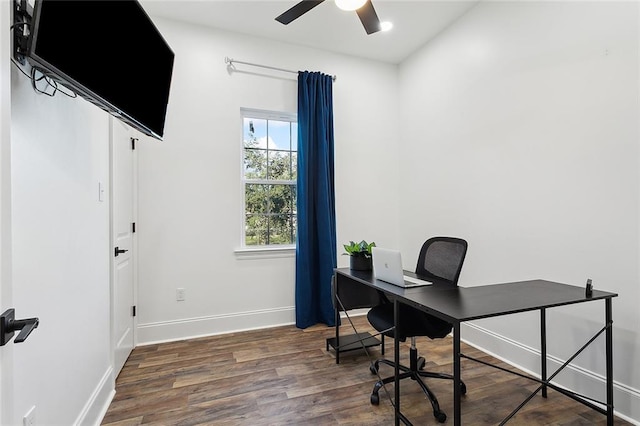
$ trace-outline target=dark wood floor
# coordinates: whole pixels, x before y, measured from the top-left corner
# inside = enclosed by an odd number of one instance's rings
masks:
[[[136,425],[141,424],[176,425],[393,425],[393,410],[389,397],[381,389],[379,406],[371,406],[369,399],[376,377],[369,372],[367,356],[361,351],[341,355],[341,364],[336,365],[333,353],[325,351],[325,338],[333,336],[334,330],[325,326],[315,326],[305,330],[288,326],[262,330],[245,332],[135,348],[117,380],[115,397],[103,421],[103,425]],[[536,387],[535,383],[470,361],[462,361],[462,372],[468,391],[462,402],[464,425],[496,425]],[[605,425],[605,417],[551,390],[547,399],[537,396],[507,424],[512,425]],[[405,380],[401,386],[403,412],[417,425],[437,425],[430,406],[416,383]],[[451,338],[432,341],[426,338],[418,338],[418,350],[428,359],[426,370],[452,372]],[[446,424],[453,424],[452,382],[432,379],[427,381],[440,400],[441,407],[449,416]],[[464,344],[462,352],[509,367]],[[359,331],[370,329],[365,317],[353,318]],[[380,373],[384,376],[392,374],[392,368],[383,365]],[[373,358],[380,356],[378,348],[369,351]],[[408,355],[408,344],[402,350],[405,362]],[[349,334],[351,329],[345,320],[344,333]],[[616,418],[616,425],[630,424]],[[393,384],[386,387],[393,395]],[[392,345],[386,355],[392,356]]]

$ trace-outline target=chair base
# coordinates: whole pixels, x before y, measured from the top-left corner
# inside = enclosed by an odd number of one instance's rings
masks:
[[[410,352],[410,367],[398,365],[400,371],[399,380],[410,378],[418,383],[429,400],[432,406],[434,416],[438,422],[444,423],[447,417],[445,413],[441,410],[436,396],[421,378],[433,378],[451,380],[455,379],[450,374],[422,371],[425,365],[425,358],[417,356],[417,349],[412,345]],[[375,383],[370,400],[371,404],[375,405],[379,405],[379,391],[384,385],[395,381],[395,376],[390,376]],[[379,369],[379,364],[382,363],[395,368],[395,363],[386,359],[380,359],[375,361],[370,367],[371,374],[377,374]],[[461,380],[460,388],[462,395],[466,394],[466,385]]]

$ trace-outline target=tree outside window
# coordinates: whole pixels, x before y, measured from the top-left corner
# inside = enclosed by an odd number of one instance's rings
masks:
[[[244,192],[244,246],[271,246],[294,245],[296,241],[296,190],[297,168],[297,123],[295,115],[251,110],[243,110],[243,170]]]

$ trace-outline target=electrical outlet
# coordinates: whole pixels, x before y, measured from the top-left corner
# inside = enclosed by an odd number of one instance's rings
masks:
[[[32,406],[30,410],[27,412],[23,418],[23,426],[35,426],[36,424],[35,411],[36,407]]]
[[[176,300],[179,301],[184,301],[185,299],[185,294],[186,292],[184,288],[177,288],[176,291]]]

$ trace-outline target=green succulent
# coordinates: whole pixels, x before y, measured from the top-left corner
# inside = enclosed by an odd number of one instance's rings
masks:
[[[356,243],[352,241],[348,244],[343,245],[346,252],[342,255],[356,256],[360,256],[371,257],[371,253],[372,247],[376,246],[375,242],[368,243],[364,240],[360,241],[362,242]]]

